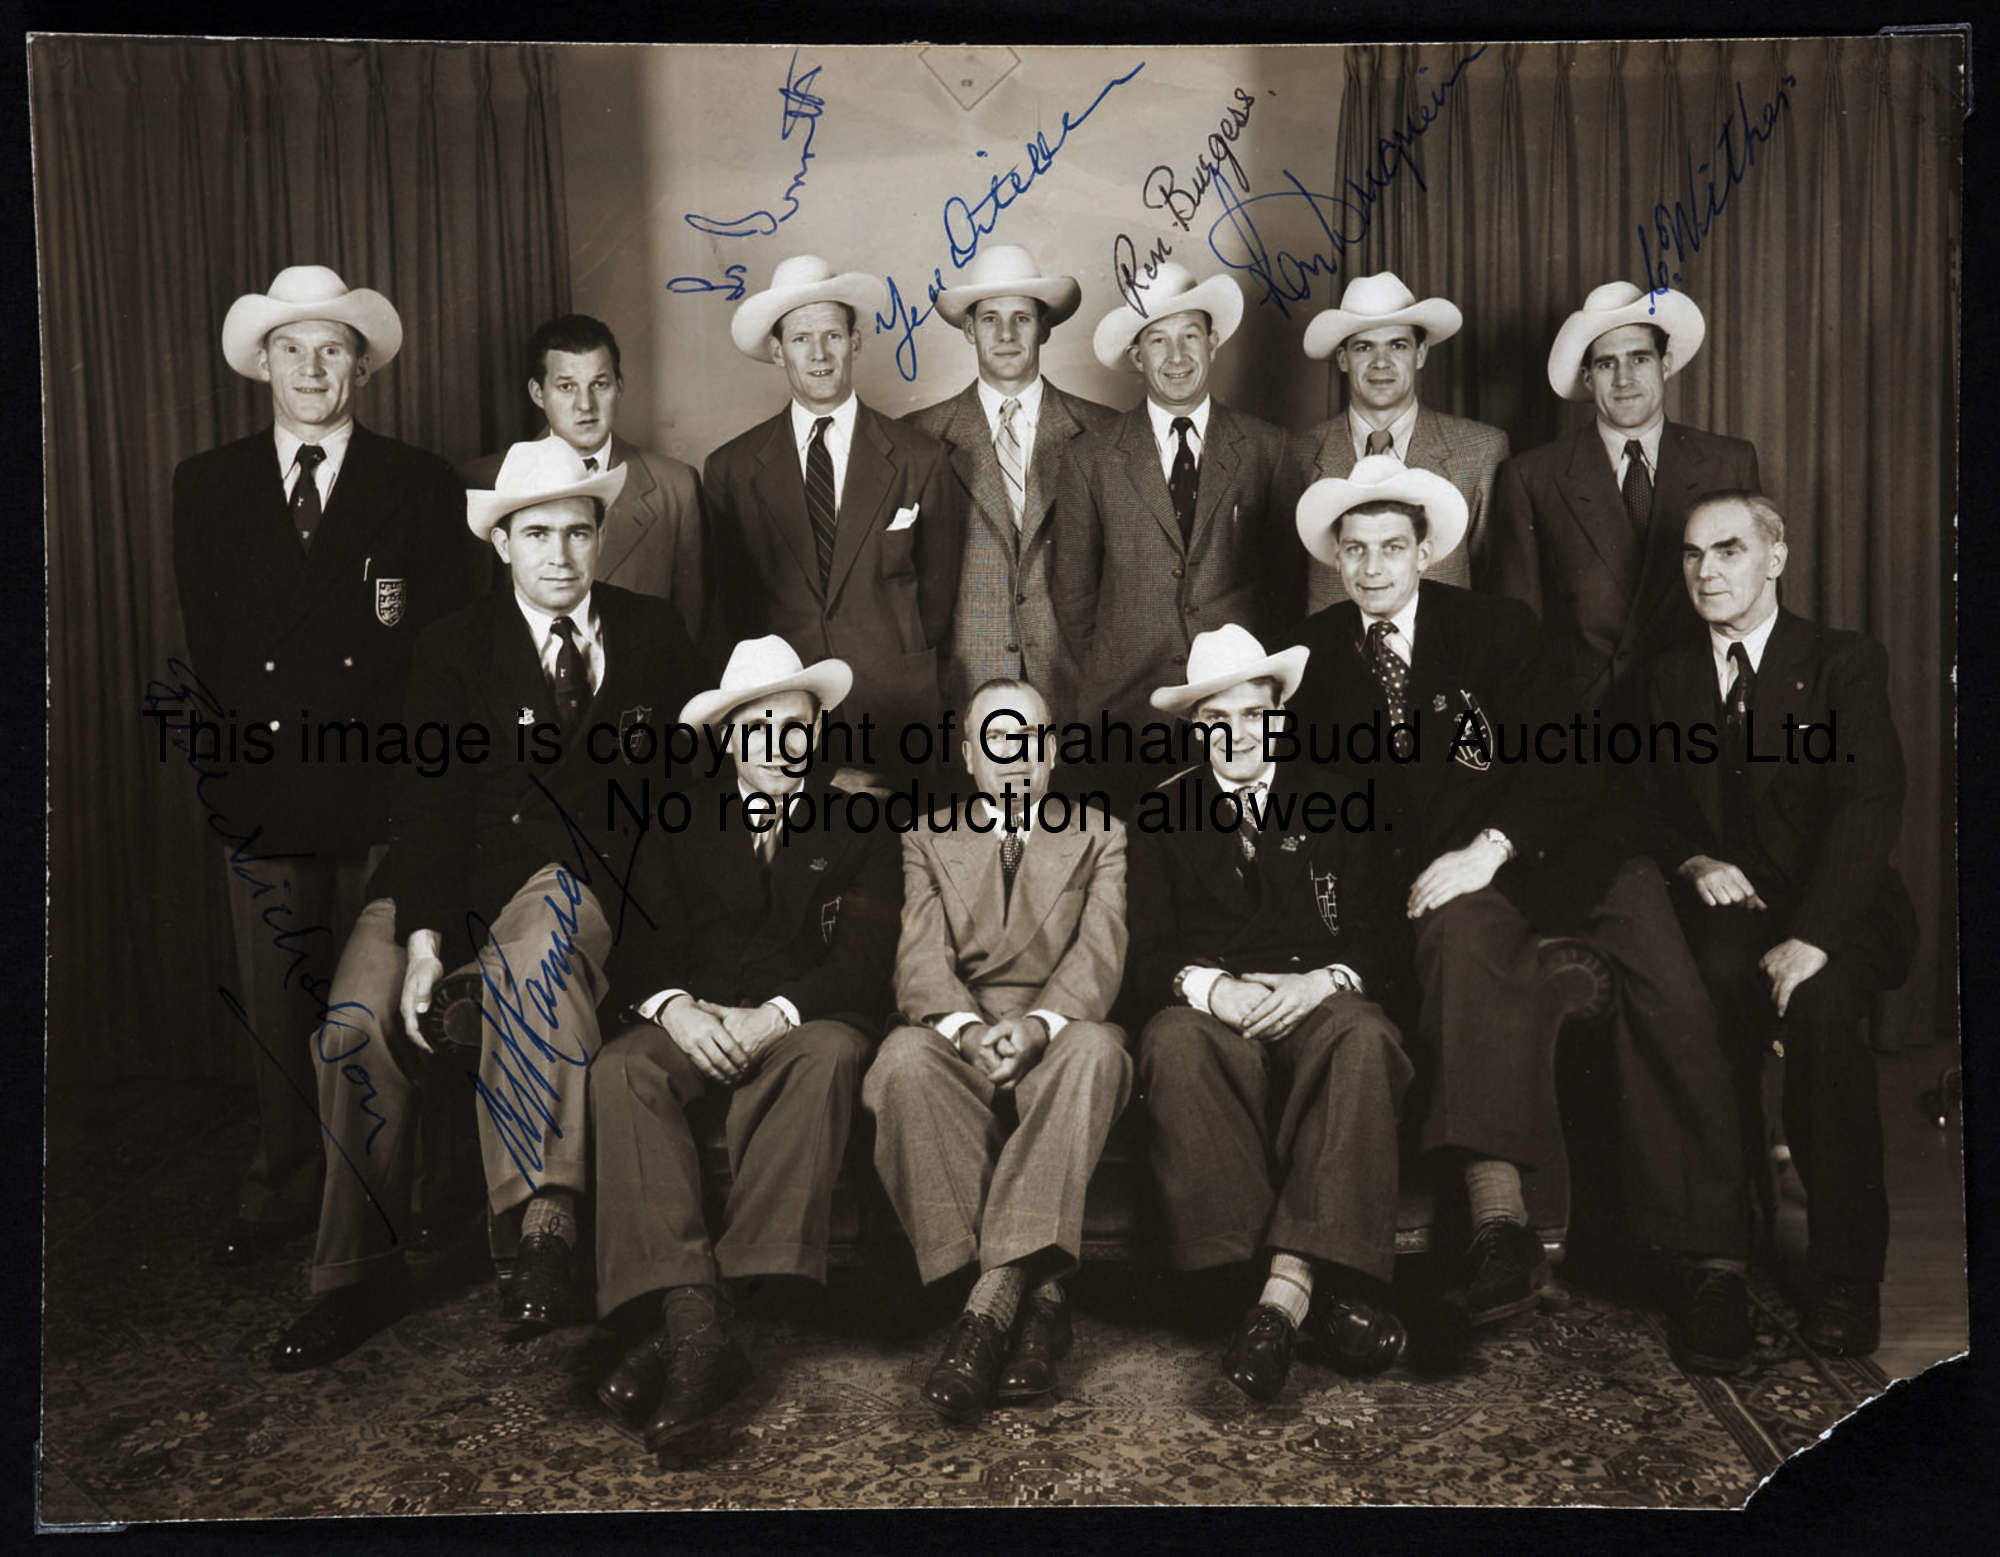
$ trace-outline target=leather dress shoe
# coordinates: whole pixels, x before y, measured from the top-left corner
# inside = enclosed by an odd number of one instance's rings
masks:
[[[925,1400],[950,1421],[969,1421],[984,1412],[993,1401],[1007,1350],[1007,1338],[990,1316],[968,1310],[960,1313],[945,1348],[920,1390]]]
[[[1879,1284],[1836,1277],[1824,1277],[1809,1308],[1801,1333],[1807,1345],[1822,1355],[1841,1357],[1867,1355],[1877,1349],[1880,1336]]]
[[[1223,1359],[1223,1371],[1230,1381],[1254,1400],[1267,1403],[1278,1396],[1287,1380],[1297,1337],[1296,1330],[1286,1313],[1268,1304],[1258,1303],[1247,1310],[1228,1344]]]
[[[663,1332],[659,1340],[665,1349],[664,1376],[659,1398],[645,1429],[645,1445],[649,1452],[657,1452],[679,1429],[712,1413],[740,1392],[752,1373],[749,1361],[733,1339],[715,1325],[695,1337],[668,1342]]]
[[[211,1251],[212,1264],[222,1268],[240,1268],[277,1251],[293,1240],[314,1230],[314,1213],[301,1213],[276,1221],[254,1221],[236,1216],[226,1225]]]
[[[1408,1339],[1407,1327],[1393,1309],[1360,1293],[1330,1289],[1324,1281],[1317,1283],[1302,1338],[1314,1359],[1351,1377],[1369,1377],[1387,1370],[1404,1354]]]
[[[336,1289],[321,1297],[279,1337],[269,1359],[273,1371],[290,1372],[319,1367],[349,1353],[404,1314],[412,1304],[408,1279],[400,1275],[393,1279],[377,1279]]]
[[[1533,1231],[1519,1224],[1497,1219],[1484,1223],[1473,1236],[1466,1260],[1466,1315],[1473,1326],[1491,1325],[1533,1308],[1551,1276],[1547,1255]]]
[[[1021,1321],[996,1389],[996,1398],[1002,1401],[1030,1400],[1052,1392],[1056,1384],[1056,1363],[1070,1352],[1073,1344],[1073,1329],[1067,1300],[1050,1304],[1031,1297],[1026,1304],[1026,1315]]]
[[[671,1344],[665,1328],[661,1328],[626,1350],[617,1364],[596,1389],[597,1398],[614,1417],[630,1426],[637,1426],[644,1422],[658,1403],[664,1387]]]
[[[521,1240],[512,1279],[501,1297],[501,1317],[505,1320],[546,1329],[577,1322],[579,1306],[573,1275],[573,1252],[569,1244],[550,1234],[536,1233]]]
[[[1679,1305],[1670,1320],[1670,1351],[1677,1362],[1688,1371],[1715,1374],[1736,1374],[1750,1364],[1754,1347],[1754,1332],[1746,1277],[1734,1271],[1712,1267],[1692,1267],[1681,1274],[1682,1291]]]

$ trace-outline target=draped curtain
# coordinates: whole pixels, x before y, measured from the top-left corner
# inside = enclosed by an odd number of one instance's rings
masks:
[[[30,70],[43,328],[50,697],[50,1077],[249,1074],[213,991],[229,979],[231,935],[217,862],[185,764],[161,761],[145,698],[184,649],[172,569],[170,487],[177,461],[269,423],[269,389],[231,373],[220,355],[220,322],[236,295],[263,290],[286,264],[321,263],[393,300],[407,332],[401,354],[357,395],[358,419],[386,434],[461,459],[528,431],[520,357],[533,325],[568,306],[569,283],[554,56],[535,47],[39,38],[30,41]]]
[[[1507,429],[1518,451],[1564,435],[1591,414],[1554,396],[1544,376],[1548,347],[1563,318],[1605,280],[1647,281],[1637,233],[1659,205],[1687,204],[1690,150],[1703,208],[1723,126],[1733,119],[1742,166],[1738,85],[1754,125],[1782,87],[1789,104],[1695,251],[1672,260],[1709,324],[1702,351],[1668,386],[1671,417],[1755,442],[1764,486],[1787,517],[1790,556],[1781,599],[1799,614],[1876,637],[1891,655],[1891,700],[1910,775],[1898,860],[1925,932],[1913,975],[1876,1024],[1885,1046],[1956,1034],[1953,694],[1961,51],[1957,38],[1879,38],[1493,46],[1462,71],[1411,154],[1426,189],[1405,168],[1377,204],[1367,237],[1345,249],[1328,301],[1353,277],[1391,268],[1421,295],[1447,295],[1465,310],[1465,330],[1431,356],[1422,376],[1426,403]],[[1334,179],[1356,177],[1378,157],[1380,139],[1416,121],[1469,45],[1362,47],[1349,52]]]

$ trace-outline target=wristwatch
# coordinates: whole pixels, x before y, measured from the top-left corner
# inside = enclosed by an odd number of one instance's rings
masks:
[[[1511,860],[1515,855],[1516,851],[1514,846],[1504,833],[1496,828],[1488,827],[1481,830],[1478,836],[1480,840],[1496,844],[1502,848],[1507,860]]]

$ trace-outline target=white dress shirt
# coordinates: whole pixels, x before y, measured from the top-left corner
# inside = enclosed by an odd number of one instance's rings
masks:
[[[1043,391],[1044,380],[1040,376],[1015,396],[1004,395],[981,378],[976,381],[978,396],[985,415],[990,437],[997,442],[999,436],[1001,411],[1006,399],[1013,398],[1019,402],[1015,420],[1016,433],[1022,447],[1024,460],[1032,455]]]
[[[340,427],[316,441],[327,457],[316,468],[314,475],[323,514],[326,508],[350,443],[354,424],[351,418]],[[279,425],[274,430],[280,472],[288,503],[294,492],[300,468],[297,462],[297,455],[304,442]]]
[[[1420,594],[1413,594],[1408,602],[1392,616],[1386,619],[1393,627],[1387,638],[1388,647],[1401,658],[1406,665],[1413,664],[1414,634]],[[1364,631],[1364,646],[1366,633],[1377,619],[1363,611],[1361,615]]]
[[[567,613],[575,628],[575,639],[593,694],[602,687],[607,659],[599,618],[588,591],[575,607]],[[544,673],[553,682],[562,640],[552,631],[556,615],[542,610],[527,600],[516,588],[515,601],[530,629]]]
[[[1641,443],[1649,482],[1656,484],[1658,460],[1665,419],[1663,412],[1655,416],[1644,428],[1630,430],[1611,427],[1600,419],[1595,425],[1612,464],[1615,482],[1622,488],[1627,472],[1626,442],[1635,438]]]
[[[962,1011],[945,1015],[936,1021],[933,1028],[948,1042],[955,1044],[959,1033],[969,1024],[983,1019],[978,1012]],[[1043,1019],[1052,1043],[1071,1019],[1066,1016],[1044,1008],[1036,1008],[1026,1014]],[[983,803],[986,817],[994,823],[994,846],[996,857],[1006,830],[997,808]],[[1024,846],[1022,862],[1025,866],[1027,835],[1032,831],[1032,807],[1024,807],[1020,820],[1012,830],[1022,833]]]
[[[1178,416],[1186,415],[1193,424],[1188,441],[1198,469],[1203,456],[1206,431],[1212,405],[1212,397],[1206,397],[1190,412],[1175,413],[1165,410],[1148,398],[1145,405],[1161,460],[1163,475],[1171,482],[1172,468],[1179,449],[1180,438],[1171,425]]]
[[[851,394],[840,406],[830,413],[809,411],[795,400],[791,403],[791,423],[803,478],[815,423],[821,415],[831,415],[833,424],[826,430],[824,441],[832,462],[836,513],[841,500],[858,410],[858,398]]]
[[[1776,623],[1778,613],[1774,602],[1771,613],[1759,625],[1740,637],[1728,637],[1711,626],[1709,631],[1712,657],[1716,672],[1719,691],[1726,701],[1735,673],[1734,667],[1730,660],[1730,649],[1739,642],[1745,647],[1753,675],[1759,671],[1766,646]]]
[[[1420,410],[1420,404],[1413,399],[1409,407],[1392,421],[1387,428],[1392,440],[1392,451],[1399,460],[1407,463],[1409,445]],[[1347,416],[1354,455],[1357,460],[1365,456],[1368,438],[1376,429],[1360,418],[1350,405]]]

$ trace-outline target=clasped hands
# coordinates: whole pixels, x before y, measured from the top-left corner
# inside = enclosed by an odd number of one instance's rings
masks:
[[[1213,1015],[1247,1039],[1257,1042],[1271,1042],[1285,1037],[1308,1014],[1341,987],[1332,971],[1322,968],[1301,972],[1222,975],[1208,991],[1208,1006]]]
[[[1039,1061],[1051,1040],[1047,1024],[1039,1016],[1025,1014],[990,1023],[970,1022],[961,1027],[953,1041],[961,1057],[982,1071],[998,1092],[1011,1090]]]
[[[746,1078],[754,1069],[766,1047],[790,1028],[789,1020],[777,1007],[768,1004],[752,1008],[725,1006],[680,993],[667,1002],[653,1017],[703,1074],[720,1085],[733,1086]]]

